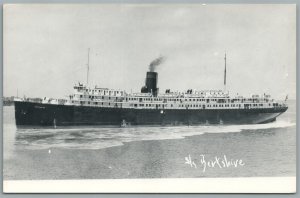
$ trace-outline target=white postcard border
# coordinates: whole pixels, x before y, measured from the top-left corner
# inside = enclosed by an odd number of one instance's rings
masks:
[[[251,177],[249,178],[192,178],[170,179],[118,179],[96,180],[30,180],[9,180],[3,181],[3,192],[6,193],[296,193],[296,177]]]

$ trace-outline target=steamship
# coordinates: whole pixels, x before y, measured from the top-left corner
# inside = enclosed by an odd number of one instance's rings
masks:
[[[249,97],[245,97],[238,95],[231,97],[228,91],[224,90],[200,90],[189,89],[182,92],[167,90],[163,93],[159,93],[157,85],[158,79],[158,73],[152,69],[162,61],[158,59],[150,64],[150,69],[146,74],[145,84],[139,93],[129,93],[124,90],[103,88],[97,87],[91,88],[81,83],[76,84],[73,88],[75,92],[66,99],[53,99],[45,98],[40,102],[32,102],[25,99],[14,101],[15,105],[15,115],[17,127],[28,126],[68,126],[91,125],[125,126],[132,125],[198,125],[221,124],[261,124],[275,121],[278,116],[286,111],[288,107],[285,102],[279,102],[272,99],[270,95],[266,94],[260,95],[253,95]],[[226,87],[226,54],[225,56],[224,84]]]

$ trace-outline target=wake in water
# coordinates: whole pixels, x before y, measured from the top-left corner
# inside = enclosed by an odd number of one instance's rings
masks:
[[[99,149],[122,145],[126,142],[149,140],[178,139],[184,138],[188,136],[201,135],[207,133],[233,133],[240,132],[244,130],[254,130],[291,127],[295,125],[295,123],[284,121],[278,121],[266,124],[248,125],[218,125],[196,126],[157,127],[147,127],[143,126],[124,128],[81,128],[45,129],[18,129],[16,136],[16,144],[24,147],[27,149],[41,149],[58,148],[81,149]]]

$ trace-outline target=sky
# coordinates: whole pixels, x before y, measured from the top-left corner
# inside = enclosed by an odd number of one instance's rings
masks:
[[[32,5],[25,5],[5,5],[4,10],[3,28],[4,58],[4,96],[15,96],[63,98],[73,93],[73,86],[79,82],[86,83],[87,73],[88,51],[90,47],[89,64],[89,86],[93,86],[139,92],[145,81],[145,76],[151,62],[161,56],[165,57],[163,63],[156,68],[158,75],[158,86],[161,92],[168,88],[172,91],[223,89],[224,75],[224,57],[225,51],[227,56],[227,89],[231,95],[245,95],[269,93],[276,99],[284,99],[287,94],[291,98],[296,98],[296,6],[284,4],[237,5],[165,4],[142,4],[138,5],[122,4],[80,4],[51,4],[40,4]]]

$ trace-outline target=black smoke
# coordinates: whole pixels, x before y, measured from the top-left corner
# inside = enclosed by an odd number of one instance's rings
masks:
[[[165,57],[161,56],[157,58],[151,62],[149,66],[149,70],[150,72],[154,72],[157,66],[161,64],[165,61]]]

